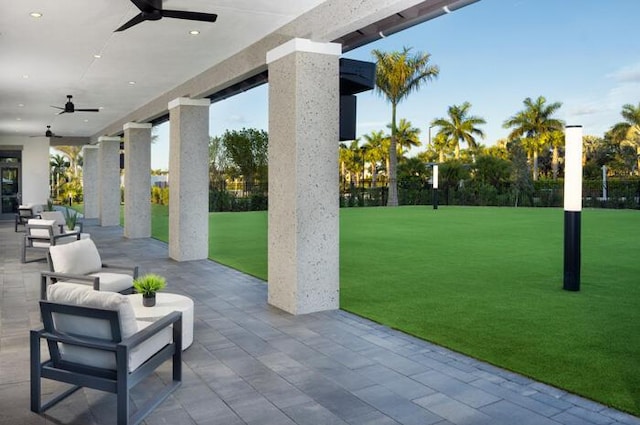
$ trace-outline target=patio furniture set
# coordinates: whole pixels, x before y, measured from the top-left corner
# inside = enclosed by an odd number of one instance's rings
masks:
[[[134,294],[133,282],[138,276],[138,267],[127,267],[103,263],[97,247],[81,225],[72,230],[66,228],[63,215],[58,210],[52,214],[24,207],[16,215],[16,232],[19,223],[25,227],[21,259],[26,262],[27,249],[46,250],[46,256],[28,261],[47,260],[49,270],[41,272],[40,309],[43,327],[30,333],[31,411],[41,414],[79,389],[85,387],[117,394],[117,425],[138,424],[156,407],[180,386],[182,377],[181,352],[192,344],[194,304],[190,298],[178,294],[158,293],[155,307],[143,307],[141,294]],[[151,397],[133,413],[130,404],[130,392],[133,387],[152,374],[169,359],[172,363],[171,380]],[[69,388],[45,401],[42,396],[42,378],[70,384]],[[44,340],[48,349],[48,359],[42,359],[42,344]]]

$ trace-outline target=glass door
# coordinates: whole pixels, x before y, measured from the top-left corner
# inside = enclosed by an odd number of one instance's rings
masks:
[[[19,168],[16,166],[12,166],[0,165],[0,175],[1,179],[0,184],[0,219],[11,219],[17,211],[19,203],[18,199],[19,189]]]

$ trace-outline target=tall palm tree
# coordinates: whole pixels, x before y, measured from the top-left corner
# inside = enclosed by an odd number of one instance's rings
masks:
[[[69,170],[74,177],[78,177],[79,173],[78,170],[82,157],[82,146],[74,146],[56,146],[54,149],[66,155],[69,161]]]
[[[431,54],[416,52],[416,54],[411,54],[411,48],[404,47],[402,51],[384,52],[377,50],[371,51],[377,62],[376,71],[376,91],[385,97],[391,104],[392,109],[391,128],[391,135],[389,149],[389,167],[388,171],[389,185],[388,206],[398,206],[397,185],[397,164],[396,113],[398,104],[414,91],[418,91],[425,83],[438,76],[439,68],[429,63]]]
[[[378,163],[386,158],[384,150],[384,143],[385,137],[382,130],[378,131],[373,131],[369,134],[363,136],[366,142],[363,146],[366,147],[366,152],[367,154],[366,159],[369,163],[371,168],[371,187],[376,187],[377,181],[377,169]]]
[[[562,102],[556,102],[547,104],[545,96],[540,96],[534,101],[528,96],[523,102],[525,108],[509,118],[503,124],[503,128],[513,128],[508,137],[511,141],[523,137],[536,140],[527,144],[532,148],[533,164],[533,180],[538,180],[538,155],[544,148],[543,134],[564,128],[564,123],[560,120],[553,117],[554,113],[562,106]]]
[[[542,138],[544,140],[543,145],[547,146],[551,146],[552,150],[552,171],[553,179],[556,180],[558,176],[559,162],[559,148],[564,147],[565,143],[564,132],[559,130],[555,130],[545,134]]]
[[[442,134],[455,145],[455,159],[460,159],[460,142],[466,142],[470,150],[477,148],[476,136],[483,138],[485,137],[484,132],[476,126],[487,123],[484,119],[478,116],[469,115],[469,110],[471,106],[470,102],[465,102],[461,105],[453,105],[449,107],[447,113],[449,118],[436,118],[430,124],[439,128],[437,135]]]
[[[616,124],[612,127],[611,132],[615,140],[620,143],[620,146],[627,146],[635,148],[637,156],[636,163],[636,173],[640,175],[640,101],[637,106],[630,104],[623,105],[621,114],[625,121]]]
[[[419,137],[420,129],[412,126],[411,122],[403,118],[397,123],[396,130],[396,144],[398,152],[398,155],[403,156],[407,151],[413,147],[417,147],[422,146]],[[391,129],[392,124],[388,124],[387,127]]]
[[[55,197],[58,198],[60,193],[60,189],[61,185],[60,178],[64,176],[70,166],[70,164],[66,157],[60,154],[50,155],[50,167],[52,188],[51,189],[51,193],[55,192]]]

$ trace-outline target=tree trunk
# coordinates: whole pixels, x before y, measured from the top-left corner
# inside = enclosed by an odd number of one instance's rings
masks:
[[[388,172],[389,176],[389,189],[387,206],[398,206],[397,179],[397,152],[396,129],[396,105],[392,103],[391,141],[390,139],[389,156],[389,168]]]
[[[372,162],[371,167],[371,176],[372,174],[371,186],[369,187],[375,188],[377,184],[377,173],[376,166],[375,162]]]
[[[555,145],[553,149],[552,162],[552,167],[553,179],[557,181],[558,173],[558,164],[559,160],[558,155],[559,157],[557,145],[556,147]]]
[[[460,149],[459,142],[456,142],[455,149],[455,158],[457,161],[460,157]]]
[[[538,153],[539,152],[535,151],[533,153],[533,181],[537,181],[538,179]]]
[[[440,163],[444,163],[444,149],[441,149],[439,152],[439,161]]]

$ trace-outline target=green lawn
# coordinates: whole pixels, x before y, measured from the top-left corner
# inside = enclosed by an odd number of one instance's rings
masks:
[[[585,210],[582,215],[582,290],[578,294],[562,291],[563,210],[557,209],[442,207],[436,211],[429,207],[341,209],[341,308],[475,357],[630,412],[640,416],[640,212],[628,210]],[[267,272],[266,212],[214,213],[210,215],[210,258],[266,280]],[[166,208],[154,208],[153,228],[154,236],[166,241],[167,227]]]

